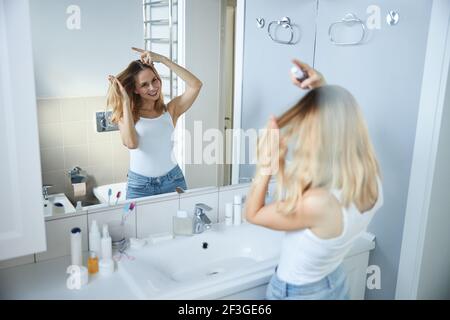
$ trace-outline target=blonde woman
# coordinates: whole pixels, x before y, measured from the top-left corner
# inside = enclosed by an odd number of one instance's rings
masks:
[[[246,218],[251,223],[273,229],[286,231],[282,246],[280,261],[267,288],[267,299],[349,299],[349,294],[345,276],[341,264],[356,238],[365,231],[374,214],[383,205],[383,198],[379,167],[360,108],[352,95],[346,90],[338,86],[328,86],[320,73],[298,60],[293,61],[306,73],[307,79],[302,82],[292,77],[294,84],[304,89],[312,89],[293,107],[277,119],[272,117],[268,125],[268,132],[279,133],[279,138],[271,142],[270,134],[263,135],[258,146],[258,162],[255,178],[246,201]],[[277,201],[266,205],[264,201],[271,175],[270,169],[277,168]],[[285,158],[289,147],[292,156],[289,162]],[[272,158],[272,168],[265,160]]]
[[[126,199],[131,199],[165,193],[174,192],[177,187],[187,188],[184,176],[173,156],[173,144],[172,135],[178,119],[183,114],[191,107],[198,96],[203,83],[190,72],[167,58],[154,52],[133,48],[137,52],[141,54],[141,59],[131,62],[128,67],[116,77],[108,76],[111,83],[107,101],[108,106],[112,106],[113,110],[112,122],[118,124],[123,144],[130,150],[130,166],[128,174]],[[185,92],[172,100],[166,105],[163,99],[161,78],[154,66],[154,62],[162,63],[177,74],[186,84]]]

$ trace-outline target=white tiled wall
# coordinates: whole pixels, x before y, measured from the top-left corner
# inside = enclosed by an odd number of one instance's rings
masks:
[[[122,143],[119,131],[97,133],[95,119],[95,112],[105,110],[106,102],[106,97],[84,97],[82,98],[37,99],[42,173],[43,183],[54,185],[49,191],[50,194],[65,193],[74,204],[78,200],[93,200],[92,188],[101,185],[122,182],[126,181],[129,164],[129,151]],[[76,166],[81,167],[88,175],[86,199],[75,199],[67,172]]]

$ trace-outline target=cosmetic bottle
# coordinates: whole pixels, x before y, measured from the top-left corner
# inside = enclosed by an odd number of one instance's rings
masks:
[[[231,226],[233,223],[233,203],[226,203],[225,208],[225,225],[227,226]]]
[[[111,259],[112,257],[112,240],[109,234],[108,228],[108,224],[104,224],[103,227],[103,232],[101,240],[101,258],[104,259]]]
[[[242,220],[242,196],[240,195],[236,195],[234,196],[233,211],[233,224],[236,226],[241,224]]]
[[[114,271],[114,262],[112,259],[112,240],[109,234],[108,229],[108,225],[106,224],[104,225],[103,226],[101,244],[101,255],[102,253],[101,259],[99,262],[99,273],[104,276],[111,275]]]
[[[96,256],[100,258],[101,248],[101,237],[99,229],[96,220],[92,220],[91,227],[89,231],[89,251],[94,252],[95,252]]]
[[[87,265],[89,274],[96,274],[99,270],[99,264],[98,257],[96,253],[97,252],[92,251],[91,253],[90,251],[90,256],[89,256]]]
[[[82,236],[81,229],[79,228],[73,228],[71,231],[70,237],[71,253],[71,265],[82,266]]]

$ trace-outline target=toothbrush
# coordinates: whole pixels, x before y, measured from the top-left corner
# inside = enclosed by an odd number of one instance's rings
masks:
[[[116,199],[115,204],[116,206],[118,202],[121,194],[121,191],[118,191],[116,195]]]
[[[123,225],[125,221],[129,214],[133,211],[135,207],[135,203],[131,203],[128,205],[127,203],[123,209],[124,212],[122,216],[122,225]]]
[[[110,201],[112,193],[112,189],[110,187],[108,190],[108,206],[110,206]]]

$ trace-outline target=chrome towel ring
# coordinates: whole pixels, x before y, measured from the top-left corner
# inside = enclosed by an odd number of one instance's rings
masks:
[[[293,40],[294,38],[294,30],[292,26],[291,21],[289,17],[283,17],[281,20],[275,21],[270,22],[268,26],[268,34],[271,39],[275,42],[282,44],[294,44]],[[276,34],[277,30],[280,26],[290,31],[290,39],[287,41],[277,39]],[[271,34],[275,31],[275,36]]]
[[[365,23],[354,14],[353,13],[349,13],[345,15],[345,17],[340,21],[338,21],[331,24],[328,30],[329,39],[333,44],[338,45],[344,46],[361,44],[365,38],[366,34],[366,28]],[[336,25],[340,25],[338,24],[343,24],[347,26],[352,26],[356,24],[358,24],[361,26],[362,32],[361,38],[357,41],[353,42],[340,42],[336,41],[333,37],[333,29]]]

